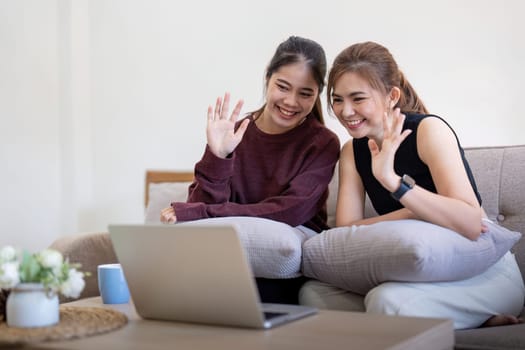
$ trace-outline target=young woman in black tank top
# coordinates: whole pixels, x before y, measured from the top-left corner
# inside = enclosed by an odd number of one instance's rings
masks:
[[[353,45],[342,51],[335,59],[328,78],[327,95],[329,106],[353,139],[343,146],[339,164],[339,187],[336,218],[337,226],[345,226],[371,224],[382,221],[406,219],[417,219],[450,229],[473,241],[489,228],[483,223],[486,218],[474,180],[454,131],[442,118],[429,115],[423,103],[398,68],[397,64],[388,50],[377,43],[366,42]],[[365,299],[367,311],[371,303],[394,303],[392,310],[400,310],[403,306],[403,299],[414,290],[410,283],[399,283],[392,289],[384,288],[374,294],[374,302],[369,294]],[[429,293],[417,296],[434,304],[439,311],[438,315],[465,315],[463,305],[453,305],[439,299],[441,293],[445,294],[455,289],[454,282],[445,288],[436,289]],[[521,322],[514,315],[487,315],[486,326]],[[364,205],[366,192],[380,215],[370,218],[364,218]],[[388,295],[389,301],[379,300]]]

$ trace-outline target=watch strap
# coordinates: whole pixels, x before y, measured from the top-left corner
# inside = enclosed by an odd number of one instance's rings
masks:
[[[414,187],[415,183],[415,181],[409,176],[405,174],[406,175],[403,175],[401,179],[399,188],[395,191],[391,193],[391,195],[395,200],[399,201],[404,194]]]

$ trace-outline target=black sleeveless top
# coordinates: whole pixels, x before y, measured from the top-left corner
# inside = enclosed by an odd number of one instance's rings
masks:
[[[441,117],[434,115],[406,114],[403,129],[411,129],[412,133],[402,142],[395,155],[394,164],[395,172],[399,175],[407,174],[414,178],[416,184],[434,193],[437,193],[429,168],[419,157],[417,149],[417,129],[420,123],[424,118],[431,117],[439,118],[449,126],[455,135],[464,166],[473,190],[481,206],[481,197],[477,189],[476,183],[469,165],[465,157],[464,152],[454,131]],[[381,215],[403,208],[402,204],[391,197],[390,193],[376,180],[372,173],[371,160],[371,155],[368,146],[368,138],[353,139],[353,146],[355,165],[363,183],[365,189],[377,213]]]

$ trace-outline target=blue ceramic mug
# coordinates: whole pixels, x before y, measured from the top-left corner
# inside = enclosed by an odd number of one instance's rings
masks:
[[[99,291],[104,304],[119,304],[128,303],[130,295],[121,265],[119,264],[104,264],[97,267]]]

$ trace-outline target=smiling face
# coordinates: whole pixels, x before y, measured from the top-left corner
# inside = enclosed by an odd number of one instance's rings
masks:
[[[314,106],[319,93],[319,88],[313,76],[310,68],[304,61],[282,66],[270,76],[267,84],[266,105],[261,115],[256,121],[256,125],[263,131],[270,134],[276,134],[283,133],[292,129],[301,123],[312,110]]]
[[[334,113],[340,122],[346,129],[353,138],[359,138],[368,137],[378,141],[382,140],[383,130],[383,116],[387,109],[389,104],[393,104],[389,96],[385,96],[377,90],[372,88],[369,83],[358,74],[354,72],[346,72],[340,76],[335,83],[332,95],[332,108]]]

